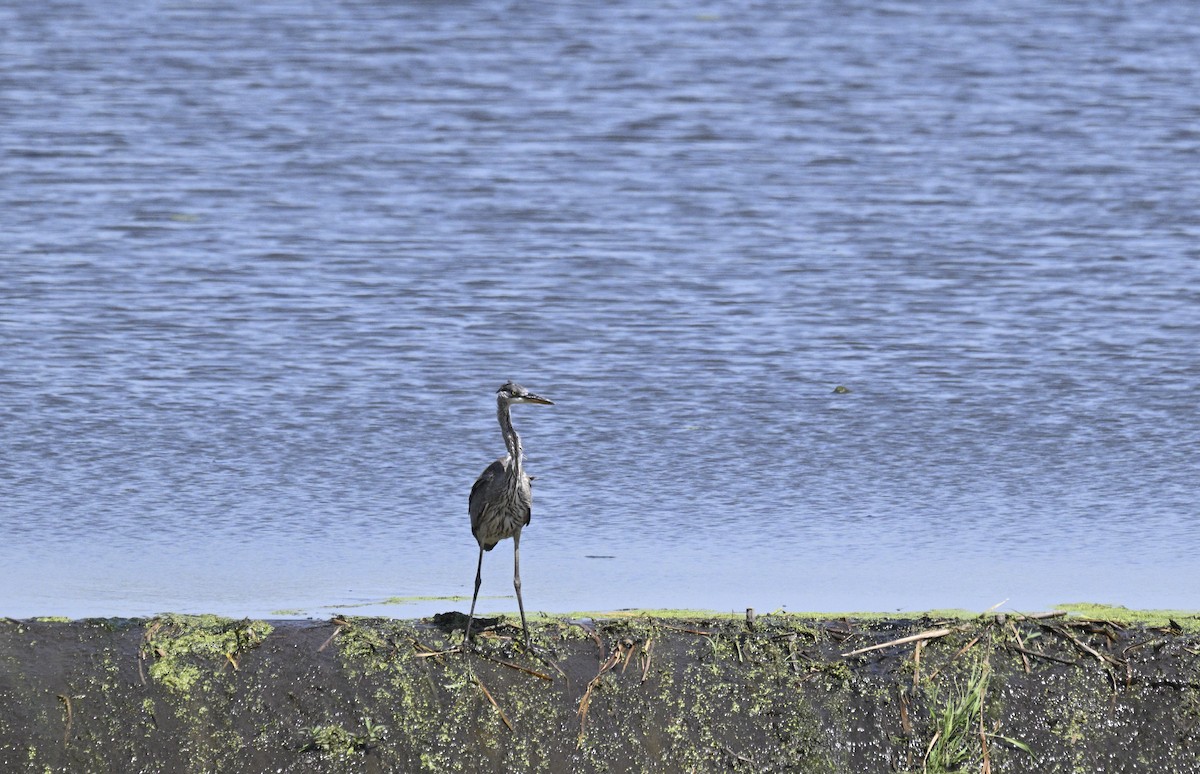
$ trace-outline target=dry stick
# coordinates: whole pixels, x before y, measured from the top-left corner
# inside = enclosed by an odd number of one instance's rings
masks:
[[[504,660],[487,653],[471,649],[469,652],[478,657],[487,660],[518,670],[547,681],[553,682],[553,677],[545,673]],[[569,687],[571,678],[556,664],[537,653],[535,645],[534,655],[543,663],[551,667],[561,675]],[[463,652],[461,646],[457,646],[444,651],[433,653],[418,653],[415,657],[429,657],[452,653]]]
[[[1018,645],[1022,650],[1018,651],[1023,663],[1025,673],[1028,675],[1031,671],[1029,660],[1027,656],[1023,651],[1024,643],[1017,628],[1012,620],[1008,620],[1008,625],[1011,630]]]
[[[1043,627],[1069,640],[1081,650],[1094,657],[1103,664],[1107,663],[1115,665],[1121,665],[1120,660],[1100,653],[1068,632],[1055,626],[1044,625]]]
[[[433,653],[438,652],[422,643],[414,637],[406,637],[414,647],[420,651],[427,653]]]
[[[70,737],[73,721],[73,712],[70,697],[65,694],[58,694],[57,698],[64,704],[66,712],[66,725],[63,738],[64,747],[68,744]]]
[[[800,670],[796,659],[795,646],[795,637],[793,633],[793,636],[786,637],[787,647],[787,654],[785,662],[792,670],[794,674],[799,674]],[[785,638],[781,636],[774,636],[769,639],[772,641],[778,641]]]
[[[408,639],[418,651],[415,655],[416,658],[426,658],[461,652],[460,647],[456,646],[449,649],[438,651],[431,648],[418,641],[416,638],[408,637]]]
[[[842,654],[842,657],[848,657],[896,645],[905,644],[910,642],[926,640],[941,637],[951,633],[951,629],[942,628],[928,631],[917,634],[904,637],[884,643],[862,648]]]
[[[838,629],[828,625],[825,628],[826,632],[828,633],[840,642],[843,642],[856,634],[849,619],[844,617],[842,621],[845,627],[844,629]]]
[[[982,632],[954,653],[946,663],[947,664],[951,663],[970,648],[977,644],[983,635],[991,625],[990,623]],[[929,680],[933,681],[944,667],[939,667],[930,675]]]
[[[323,651],[333,640],[337,636],[342,632],[344,628],[349,626],[349,623],[341,619],[336,619],[336,618],[331,621],[337,627],[333,633],[318,649],[318,652]]]
[[[1152,643],[1158,643],[1162,641],[1157,638],[1151,638],[1139,642],[1133,643],[1126,647],[1122,651],[1122,655],[1128,656],[1130,652]],[[1185,647],[1183,649],[1193,655],[1200,655],[1200,651]]]
[[[1076,666],[1077,662],[1059,657],[1018,646],[1009,646],[1021,653],[1067,665]]]
[[[696,635],[707,636],[711,636],[712,632],[689,628],[672,626],[658,621],[658,625],[670,629]]]
[[[1102,624],[1123,630],[1128,628],[1117,621],[1099,618],[1082,617],[1064,621],[1064,625],[1080,627],[1089,625]]]
[[[916,645],[914,651],[914,668],[913,687],[916,688],[918,686],[920,677],[920,659],[921,653],[925,644],[925,640],[919,640]]]
[[[407,637],[417,651],[413,656],[417,658],[426,658],[435,657],[462,652],[462,646],[456,646],[443,650],[438,651],[425,645],[413,637]]]
[[[508,667],[525,673],[546,681],[553,682],[553,678],[549,675],[505,660],[489,656],[484,656],[487,658]]]
[[[497,710],[501,719],[511,732],[515,731],[514,727],[506,715],[477,675],[474,675],[476,681],[485,696]]]
[[[1067,615],[1067,611],[1046,611],[1042,612],[1029,614],[1022,614],[1024,618],[1034,620],[1040,620],[1063,617]]]
[[[460,648],[456,646],[457,647],[442,651],[431,651],[419,652],[414,655],[415,658],[426,658],[437,657],[449,654],[457,653],[461,652]]]
[[[535,651],[534,655],[543,663],[548,665],[556,671],[564,679],[569,690],[570,686],[570,679],[566,672],[554,662]]]
[[[728,746],[726,745],[721,745],[722,749],[740,761],[753,764],[755,759],[741,755]]]

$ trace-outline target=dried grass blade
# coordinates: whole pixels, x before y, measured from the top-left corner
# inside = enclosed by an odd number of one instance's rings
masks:
[[[1012,620],[1008,620],[1008,625],[1019,647],[1018,652],[1022,660],[1025,673],[1029,674],[1031,669],[1028,657],[1024,652],[1024,643],[1017,628]]]
[[[642,671],[641,682],[646,682],[648,675],[648,671],[650,667],[652,655],[653,638],[651,638],[646,641],[643,651],[645,657]]]
[[[929,680],[932,681],[939,675],[942,668],[947,664],[952,663],[960,656],[972,647],[977,644],[986,631],[986,629],[963,646],[951,656],[949,660],[930,675]]]
[[[658,622],[658,625],[668,629],[701,636],[712,636],[712,632],[690,628],[673,626],[662,622]]]
[[[538,671],[485,654],[479,654],[486,659],[505,666],[544,680],[552,682],[553,678],[549,675]],[[423,655],[441,655],[436,653],[429,654],[418,654],[418,656]]]
[[[514,726],[483,683],[478,676],[474,676],[476,681],[485,696],[496,709],[501,719],[511,732],[515,731]]]
[[[73,710],[70,698],[67,694],[58,694],[57,697],[65,707],[66,719],[63,741],[65,747],[68,743],[70,738],[73,722]]]
[[[625,655],[624,661],[621,669],[621,673],[624,674],[634,654],[638,649],[637,643],[634,643],[628,650]]]
[[[1039,658],[1067,665],[1075,666],[1077,662],[1037,651],[1019,646],[1009,646],[1023,654],[1027,654]]]
[[[1120,660],[1108,655],[1099,652],[1079,639],[1068,631],[1057,626],[1047,625],[1043,625],[1043,627],[1068,640],[1074,644],[1080,650],[1094,657],[1103,664],[1108,664],[1119,665],[1123,663]]]
[[[920,641],[941,637],[950,634],[952,630],[947,628],[941,628],[927,631],[921,633],[900,638],[883,643],[862,648],[841,654],[844,657],[848,657],[893,646],[904,644],[911,642]]]
[[[327,640],[317,649],[320,652],[326,649],[330,644],[345,628],[349,626],[349,623],[341,619],[336,618],[331,621],[337,627]]]

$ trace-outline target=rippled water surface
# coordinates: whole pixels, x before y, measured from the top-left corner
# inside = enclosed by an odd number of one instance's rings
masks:
[[[808,610],[1039,607],[1080,599],[1144,606],[1200,607],[1200,475],[1200,7],[1190,2],[736,2],[539,4],[512,2],[103,2],[69,0],[0,6],[0,614],[139,615],[168,609],[256,615],[329,615],[332,609],[414,615],[468,603],[387,599],[470,595],[476,555],[465,506],[473,478],[504,449],[494,417],[494,389],[511,377],[557,403],[514,410],[535,482],[534,516],[521,547],[527,605],[549,611],[645,606]],[[482,608],[511,611],[511,542],[486,556]]]

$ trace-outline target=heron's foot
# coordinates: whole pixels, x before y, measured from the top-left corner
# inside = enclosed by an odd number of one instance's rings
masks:
[[[483,635],[476,633],[469,639],[464,639],[459,647],[461,652],[469,653],[486,658],[491,658],[502,654],[506,649],[511,647],[511,641],[507,638]]]
[[[523,642],[523,648],[526,653],[544,662],[548,663],[557,658],[557,654],[553,649],[548,646],[528,641]]]

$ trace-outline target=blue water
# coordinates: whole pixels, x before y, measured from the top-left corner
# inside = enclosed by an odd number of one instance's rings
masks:
[[[389,598],[470,596],[476,555],[465,506],[473,478],[504,449],[494,415],[494,390],[510,377],[556,401],[553,407],[516,407],[536,495],[521,554],[526,605],[544,612],[648,606],[809,610],[1035,609],[1083,599],[1146,607],[1200,607],[1200,345],[1200,6],[1189,2],[739,2],[534,4],[513,2],[199,2],[65,0],[0,7],[0,615],[130,615],[172,610],[248,615],[424,614],[468,605],[452,598],[407,603]],[[485,557],[482,610],[513,610],[510,542]]]

